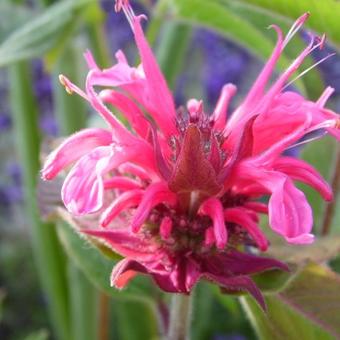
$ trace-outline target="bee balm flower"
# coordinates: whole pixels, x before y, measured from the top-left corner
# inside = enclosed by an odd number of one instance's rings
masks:
[[[313,39],[309,45],[270,87],[268,81],[285,46],[307,18],[307,14],[300,17],[285,37],[279,28],[273,25],[278,37],[276,48],[244,100],[227,121],[228,104],[237,90],[233,84],[224,85],[213,113],[205,112],[202,101],[191,99],[184,108],[176,110],[172,96],[141,28],[142,16],[136,16],[127,1],[119,1],[115,7],[124,11],[132,28],[142,63],[137,67],[130,67],[122,51],[117,52],[117,64],[101,71],[88,51],[85,55],[90,70],[86,80],[86,90],[82,91],[64,76],[59,78],[69,93],[75,92],[89,102],[108,124],[108,129],[85,129],[68,138],[48,158],[42,171],[43,178],[52,179],[62,170],[72,164],[62,189],[62,197],[67,210],[74,215],[100,214],[99,227],[81,230],[86,234],[100,239],[125,258],[115,266],[111,278],[112,285],[122,288],[138,273],[149,273],[162,289],[169,292],[189,293],[197,281],[202,278],[213,281],[225,288],[233,290],[247,290],[264,306],[263,298],[249,275],[273,268],[287,269],[285,265],[275,260],[257,256],[242,251],[245,246],[253,246],[264,252],[268,246],[268,241],[258,225],[258,214],[268,214],[270,227],[292,244],[307,244],[312,242],[312,212],[304,194],[294,185],[294,181],[301,181],[313,187],[328,201],[333,197],[330,187],[310,165],[298,159],[282,156],[283,152],[308,133],[323,128],[339,139],[339,119],[337,114],[323,107],[333,90],[328,87],[317,102],[310,101],[298,94],[284,90],[289,78],[298,68],[309,53],[323,44],[324,39]],[[109,110],[108,105],[112,105],[121,112],[129,123],[130,129],[123,125]],[[263,202],[262,197],[269,197],[268,204]]]

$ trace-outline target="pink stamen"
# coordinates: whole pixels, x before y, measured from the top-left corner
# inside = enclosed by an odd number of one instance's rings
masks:
[[[167,216],[163,218],[160,227],[160,234],[163,240],[167,240],[170,236],[172,231],[173,225],[173,223],[170,217]]]

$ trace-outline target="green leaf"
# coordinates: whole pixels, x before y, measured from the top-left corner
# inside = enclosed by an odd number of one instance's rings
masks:
[[[110,274],[113,267],[117,262],[104,256],[91,244],[85,239],[81,237],[74,229],[75,228],[64,222],[58,223],[58,234],[66,252],[75,265],[81,270],[90,282],[101,291],[116,300],[120,306],[115,313],[118,313],[120,322],[124,322],[125,328],[133,322],[136,324],[136,329],[130,330],[127,335],[124,333],[123,339],[139,339],[138,334],[146,334],[144,338],[155,338],[158,331],[157,326],[157,309],[154,301],[159,293],[156,288],[147,277],[139,276],[131,281],[127,288],[120,292],[116,288],[110,287]],[[135,318],[139,318],[141,322],[135,322],[131,316],[136,313]],[[119,328],[121,327],[119,322]]]
[[[250,5],[253,11],[264,11],[272,16],[276,16],[280,18],[287,18],[294,20],[305,12],[310,12],[311,16],[305,25],[317,32],[322,33],[326,32],[329,39],[338,49],[340,46],[340,27],[339,23],[340,3],[336,0],[324,0],[320,1],[302,0],[277,0],[273,1],[263,0],[241,0],[238,1]]]
[[[19,6],[15,4],[7,3],[0,3],[0,42],[9,34],[33,16],[33,10],[30,10],[22,6]]]
[[[48,340],[49,336],[49,334],[47,330],[42,329],[29,335],[24,338],[24,340]]]
[[[103,292],[110,296],[117,298],[125,298],[150,303],[150,298],[154,298],[155,290],[148,277],[140,276],[134,279],[129,283],[128,287],[121,292],[114,288],[110,287],[110,275],[113,267],[117,262],[102,255],[85,237],[76,232],[74,226],[70,226],[70,224],[62,221],[58,226],[57,231],[65,250],[68,255],[94,285]]]
[[[268,309],[267,313],[263,312],[252,299],[245,297],[241,298],[242,305],[246,311],[250,320],[261,339],[284,339],[297,340],[330,339],[339,338],[340,334],[340,316],[339,312],[340,300],[340,276],[331,271],[327,267],[316,264],[310,263],[290,282],[284,290],[279,293],[266,296],[266,301]]]
[[[0,290],[0,322],[1,322],[3,315],[3,306],[4,302],[3,304],[5,297],[5,292],[2,290]]]
[[[40,15],[31,20],[27,23],[20,27],[5,39],[0,46],[0,67],[17,61],[42,55],[56,45],[59,44],[63,37],[67,32],[66,28],[77,18],[77,15],[82,8],[95,0],[65,0],[49,7]]]
[[[274,241],[268,251],[268,256],[273,257],[285,262],[289,265],[293,265],[295,267],[300,267],[305,265],[310,262],[321,263],[325,262],[335,257],[339,254],[340,250],[340,235],[336,236],[328,237],[321,237],[316,240],[313,244],[301,246],[302,245],[293,245],[288,244],[284,241]]]
[[[254,55],[265,60],[269,57],[274,47],[274,40],[276,36],[272,29],[270,32],[272,38],[268,38],[268,32],[265,26],[261,27],[257,27],[249,20],[236,11],[234,7],[230,8],[224,4],[216,0],[208,2],[204,0],[189,0],[185,1],[179,0],[169,1],[169,6],[175,19],[184,21],[212,29],[224,36],[234,41],[248,50]],[[290,64],[286,57],[282,56],[278,63],[279,69],[284,69]],[[304,84],[298,80],[295,83],[301,92],[305,92]]]

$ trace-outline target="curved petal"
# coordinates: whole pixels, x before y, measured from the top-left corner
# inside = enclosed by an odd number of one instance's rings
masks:
[[[307,163],[305,161],[290,157],[281,157],[274,162],[273,167],[276,170],[284,173],[294,179],[302,182],[310,186],[320,193],[324,199],[328,201],[332,200],[333,196],[331,187],[313,167]]]
[[[246,209],[240,208],[234,207],[236,208],[229,208],[224,211],[224,218],[229,222],[235,223],[246,229],[252,237],[257,244],[259,248],[263,251],[267,250],[268,246],[268,241],[263,233],[257,224],[252,218],[249,214]]]
[[[116,91],[110,90],[104,90],[100,92],[100,96],[104,102],[110,103],[112,105],[118,108],[125,116],[133,128],[141,137],[145,139],[148,134],[149,126],[147,121],[139,107],[125,95]]]
[[[269,221],[271,228],[279,234],[285,237],[286,240],[291,243],[312,243],[314,238],[311,232],[313,221],[312,212],[311,208],[306,199],[305,194],[296,188],[289,177],[277,171],[270,171],[259,167],[246,165],[244,161],[238,167],[237,176],[247,179],[251,179],[255,182],[263,186],[271,195],[268,206],[269,212]]]
[[[223,249],[226,245],[228,240],[227,229],[225,225],[223,213],[223,207],[219,199],[212,197],[202,203],[199,209],[199,214],[208,215],[213,221],[213,228],[216,241],[216,244],[219,249]]]
[[[139,204],[143,196],[144,190],[131,190],[124,193],[118,196],[103,213],[100,219],[100,226],[104,227],[108,226],[112,220],[116,217],[124,210],[130,208]]]
[[[124,191],[137,189],[141,189],[142,185],[137,181],[128,177],[124,176],[114,176],[114,177],[104,181],[104,188],[107,189],[118,189]]]
[[[147,218],[152,208],[161,203],[166,203],[172,206],[176,203],[177,199],[175,194],[169,190],[167,184],[164,182],[159,182],[150,185],[145,191],[144,196],[141,202],[136,211],[133,219],[131,223],[131,227],[133,232],[138,232]]]
[[[109,145],[112,141],[112,136],[110,132],[106,130],[97,128],[89,128],[76,133],[67,138],[64,142],[49,155],[46,160],[43,168],[41,171],[42,178],[48,180],[52,179],[61,171],[66,167],[74,162],[87,153],[90,152],[97,147]]]
[[[146,243],[136,236],[130,232],[128,228],[123,229],[125,230],[115,229],[80,229],[81,233],[83,233],[89,236],[94,237],[98,239],[115,252],[122,256],[127,257],[134,259],[138,259],[141,261],[149,261],[156,258],[155,253],[155,248],[151,245]]]
[[[175,124],[176,114],[175,107],[172,95],[161,72],[151,49],[145,37],[140,23],[143,17],[142,15],[138,17],[134,17],[132,22],[133,30],[137,46],[140,54],[144,72],[147,79],[150,99],[154,106],[155,110],[151,113],[165,135],[177,134],[177,130]]]
[[[128,160],[132,156],[129,150],[123,150],[115,148],[111,146],[99,147],[82,157],[73,167],[66,178],[62,188],[62,199],[67,209],[74,215],[82,215],[92,213],[97,211],[103,206],[103,197],[104,189],[103,176],[113,168]]]

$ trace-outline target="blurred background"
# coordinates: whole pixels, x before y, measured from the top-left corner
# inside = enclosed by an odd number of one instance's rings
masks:
[[[38,176],[40,152],[45,144],[57,137],[64,136],[85,126],[99,124],[90,107],[76,96],[68,96],[58,81],[58,74],[63,73],[82,88],[87,71],[82,54],[89,48],[102,68],[113,64],[115,52],[120,48],[126,52],[131,63],[138,60],[131,31],[123,14],[114,12],[114,0],[1,0],[0,7],[0,266],[0,339],[90,339],[150,339],[155,337],[155,321],[145,313],[145,303],[119,297],[108,297],[91,283],[75,261],[69,259],[69,254],[62,245],[56,231],[59,223],[41,221],[38,213],[35,188]],[[305,10],[287,6],[285,13],[279,8],[260,10],[248,6],[247,1],[161,1],[141,0],[131,2],[136,13],[146,13],[149,17],[145,29],[162,68],[173,91],[178,106],[185,104],[187,98],[203,98],[206,111],[211,110],[215,104],[222,86],[230,82],[237,85],[238,93],[232,104],[234,108],[251,85],[274,44],[276,36],[266,27],[273,22],[286,29]],[[236,299],[222,297],[213,289],[205,289],[203,284],[197,290],[194,339],[234,340],[255,339],[255,334]],[[292,84],[291,88],[316,99],[326,84],[336,89],[328,105],[333,110],[340,112],[340,56],[338,53]],[[326,139],[292,151],[307,159],[331,181],[339,154],[333,141]],[[306,61],[304,69],[336,50],[340,35],[336,35],[339,26],[327,25],[328,16],[324,14],[322,27],[318,23],[319,18],[311,19],[311,29],[325,32],[330,35],[330,42],[322,51],[318,51]],[[316,233],[323,233],[325,227],[339,232],[339,210],[333,207],[332,220],[325,223],[324,213],[327,208],[313,192],[307,191],[315,213]],[[292,59],[309,39],[305,30],[287,50],[278,72]],[[310,8],[312,18],[321,12]],[[106,275],[109,283],[109,270]]]

